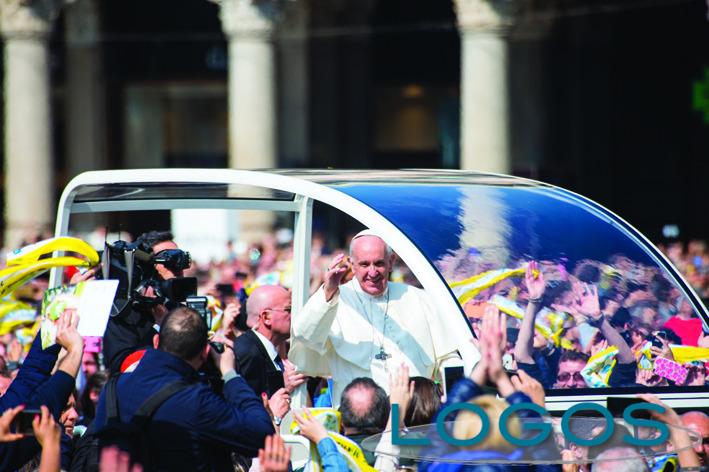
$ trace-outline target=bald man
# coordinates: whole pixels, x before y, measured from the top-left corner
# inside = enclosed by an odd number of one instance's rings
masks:
[[[338,406],[345,386],[357,377],[368,377],[384,388],[388,388],[390,375],[403,363],[407,365],[412,376],[436,377],[436,367],[443,359],[457,355],[457,347],[445,333],[445,329],[424,291],[401,283],[388,282],[395,257],[387,244],[369,229],[354,236],[350,248],[350,257],[354,278],[345,284],[343,278],[350,268],[343,254],[336,256],[331,263],[323,285],[308,301],[304,308],[293,321],[294,342],[290,354],[291,360],[308,375],[331,375],[333,379],[332,399],[334,406]]]
[[[287,387],[291,391],[306,380],[302,373],[294,380],[292,374],[288,379],[284,379],[285,364],[278,352],[278,347],[284,343],[290,337],[291,317],[291,292],[280,286],[260,286],[253,291],[246,302],[247,324],[252,329],[244,333],[235,340],[234,348],[238,365],[237,369],[258,396],[265,391],[270,398],[282,388]]]
[[[598,457],[592,466],[592,472],[616,472],[620,470],[627,472],[650,472],[647,464],[641,454],[636,450],[630,447],[614,447],[602,452]]]
[[[698,411],[691,411],[681,415],[681,419],[684,426],[698,434],[703,440],[694,448],[703,466],[709,465],[709,416],[702,412]]]

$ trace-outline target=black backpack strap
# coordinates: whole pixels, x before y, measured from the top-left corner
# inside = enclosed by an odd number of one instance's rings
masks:
[[[170,397],[180,391],[192,385],[192,383],[181,380],[169,384],[163,387],[155,393],[146,399],[136,411],[131,421],[139,425],[143,425],[147,423],[158,408]]]
[[[119,419],[118,399],[116,392],[116,387],[120,374],[110,378],[105,386],[106,395],[105,400],[106,414],[107,422],[113,420]]]

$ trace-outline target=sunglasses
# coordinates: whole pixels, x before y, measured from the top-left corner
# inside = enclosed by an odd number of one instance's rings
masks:
[[[160,264],[173,271],[177,271],[187,269],[191,266],[192,261],[189,252],[186,252],[179,249],[166,249],[156,254],[153,258],[153,263]]]
[[[559,373],[557,377],[557,381],[562,382],[567,382],[573,375],[573,380],[576,381],[584,381],[583,377],[580,372],[575,372],[572,374],[568,372],[561,372],[563,373]]]
[[[291,306],[287,308],[282,309],[274,308],[269,308],[265,310],[267,311],[275,311],[291,314],[292,310]]]

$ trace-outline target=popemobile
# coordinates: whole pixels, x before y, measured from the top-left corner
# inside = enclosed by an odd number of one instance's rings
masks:
[[[352,227],[374,230],[393,250],[410,273],[410,282],[422,287],[449,339],[457,348],[457,354],[441,365],[436,376],[448,386],[457,378],[470,372],[480,356],[472,340],[484,305],[493,304],[508,315],[508,352],[504,366],[513,372],[516,368],[514,356],[517,327],[525,312],[525,269],[532,260],[547,282],[543,306],[535,321],[534,349],[590,352],[596,367],[580,372],[559,372],[559,380],[547,389],[547,411],[560,413],[581,402],[593,402],[613,409],[613,401],[651,391],[675,409],[703,409],[709,405],[709,389],[702,380],[704,362],[709,360],[709,320],[706,307],[677,270],[651,242],[619,216],[588,199],[552,185],[511,176],[442,170],[348,171],[316,170],[148,169],[86,172],[72,179],[60,198],[56,221],[56,236],[71,236],[87,213],[96,221],[110,213],[132,218],[183,210],[222,210],[235,216],[259,212],[291,215],[293,238],[292,281],[294,318],[310,296],[311,249],[314,211],[340,215]],[[569,298],[579,288],[597,293],[602,311],[627,305],[630,317],[611,323],[630,346],[636,345],[638,378],[620,385],[609,384],[609,373],[618,368],[612,346],[594,349],[598,340],[596,324],[569,308]],[[676,364],[684,366],[682,379],[652,369],[651,345],[670,347]],[[701,320],[702,331],[694,332],[695,341],[679,328],[682,339],[669,339],[661,328],[675,318]],[[627,299],[640,296],[643,289],[654,291],[654,298],[629,305]],[[62,268],[54,268],[50,283],[55,286],[62,282]]]

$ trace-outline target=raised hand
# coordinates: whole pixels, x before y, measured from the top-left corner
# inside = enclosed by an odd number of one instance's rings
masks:
[[[652,354],[658,357],[662,357],[666,359],[674,361],[674,357],[670,347],[668,341],[660,337],[656,337],[661,341],[663,347],[659,348],[655,346],[651,346],[650,350]]]
[[[507,322],[506,315],[500,312],[496,305],[488,304],[485,309],[483,316],[481,328],[481,343],[486,340],[490,343],[489,347],[497,351],[501,355],[505,350],[507,346]]]
[[[87,270],[83,273],[77,272],[72,276],[69,283],[72,285],[75,285],[82,282],[95,279],[95,277],[100,267],[96,266]]]
[[[317,445],[320,441],[329,436],[325,427],[310,414],[309,410],[305,409],[301,415],[294,411],[293,416],[300,429],[300,434],[308,439]]]
[[[545,281],[542,272],[538,268],[536,261],[530,261],[527,267],[525,275],[525,282],[530,299],[539,299],[544,295],[545,289]]]
[[[287,472],[289,467],[291,451],[290,448],[286,448],[283,439],[278,434],[266,437],[265,446],[263,449],[259,449],[258,457],[259,463],[260,472]]]
[[[389,382],[390,392],[390,404],[398,404],[400,413],[399,417],[400,421],[400,426],[403,426],[404,418],[409,404],[414,392],[414,381],[410,381],[409,370],[408,365],[402,363],[398,370],[394,374],[390,374]]]
[[[33,420],[32,425],[35,437],[42,447],[46,447],[47,445],[54,444],[58,447],[63,429],[56,422],[46,406],[41,406],[41,415],[36,416]]]
[[[479,386],[484,386],[487,382],[488,360],[483,347],[487,350],[487,346],[482,340],[482,332],[479,340],[471,339],[472,342],[480,352],[480,359],[474,367],[470,377],[473,382]]]
[[[13,433],[10,431],[10,427],[16,416],[24,409],[24,405],[20,405],[14,408],[8,409],[0,416],[0,442],[9,442],[18,440],[23,438],[23,435],[19,433]]]
[[[511,381],[516,390],[524,393],[536,404],[542,407],[545,407],[545,392],[543,386],[537,380],[530,376],[524,371],[520,369],[517,376],[511,377]]]
[[[592,284],[587,284],[582,284],[574,285],[574,292],[576,296],[576,303],[578,312],[582,315],[590,318],[596,320],[602,315],[600,308],[597,287]]]
[[[236,339],[236,334],[234,330],[235,326],[235,322],[239,314],[240,308],[240,302],[230,303],[225,307],[221,324],[219,331],[224,334],[224,336],[232,340]]]
[[[591,348],[591,356],[593,356],[603,351],[608,348],[608,341],[604,339],[599,342],[592,345]]]
[[[324,288],[326,300],[330,300],[339,289],[339,287],[345,275],[349,269],[349,262],[345,254],[341,253],[333,258],[324,276]]]
[[[58,344],[69,352],[82,352],[84,344],[83,339],[77,330],[79,318],[77,313],[73,310],[68,310],[61,315],[57,323],[56,342]]]
[[[656,396],[652,394],[639,394],[636,396],[646,402],[661,406],[666,410],[662,414],[654,411],[650,411],[650,415],[656,419],[665,423],[670,426],[683,428],[683,424],[679,415],[671,408],[665,404]]]
[[[487,378],[502,390],[504,382],[504,388],[509,385],[509,389],[513,389],[504,370],[502,360],[502,355],[506,348],[507,341],[506,332],[506,315],[500,313],[499,309],[493,305],[488,305],[485,310],[483,317],[480,342],[483,356],[487,365]],[[505,397],[507,394],[500,391]]]
[[[224,349],[222,353],[220,353],[210,346],[209,353],[215,364],[219,369],[221,374],[224,375],[234,369],[236,365],[236,357],[233,348],[233,342],[224,335],[220,333],[216,333],[211,339],[212,342],[216,342],[224,344]]]

